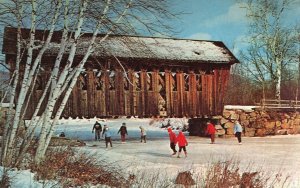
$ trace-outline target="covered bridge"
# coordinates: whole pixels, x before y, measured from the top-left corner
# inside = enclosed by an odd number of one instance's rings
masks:
[[[85,71],[82,72],[63,112],[63,117],[84,117],[88,118],[97,117],[130,116],[148,117],[155,116],[180,117],[200,117],[204,115],[218,115],[222,113],[224,104],[224,97],[229,78],[231,65],[239,62],[221,41],[207,41],[167,38],[163,38],[132,36],[111,35],[104,42],[98,43],[104,37],[100,34],[96,40],[97,46],[85,66]],[[39,76],[31,100],[30,110],[25,117],[30,117],[45,86],[59,49],[59,43],[61,36],[61,32],[55,32],[49,48],[42,58],[42,71]],[[16,28],[5,28],[3,51],[7,62],[13,69],[16,55]],[[79,61],[84,54],[92,34],[86,33],[79,39],[75,61]],[[43,31],[36,31],[36,39],[42,40]],[[23,38],[28,38],[29,29],[22,32]]]

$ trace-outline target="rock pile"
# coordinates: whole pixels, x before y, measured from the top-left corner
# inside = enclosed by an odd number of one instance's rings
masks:
[[[255,111],[233,110],[224,110],[223,115],[220,121],[220,123],[225,130],[226,135],[233,135],[234,121],[238,120],[244,129],[244,136],[250,136],[248,137],[257,136],[275,135],[292,134],[300,134],[300,112],[285,112],[267,111],[269,112],[261,111]]]

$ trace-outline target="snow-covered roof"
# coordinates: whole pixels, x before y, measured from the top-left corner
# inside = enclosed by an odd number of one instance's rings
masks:
[[[126,36],[114,36],[109,37],[101,43],[102,36],[97,38],[94,53],[98,56],[114,56],[124,58],[158,59],[165,60],[190,61],[195,61],[203,63],[211,62],[212,63],[236,63],[237,60],[232,54],[225,46],[222,42],[205,41],[195,40],[180,39],[164,38],[142,37]],[[86,53],[86,50],[90,42],[90,37],[83,37],[78,41],[77,55],[82,55]],[[51,51],[55,53],[58,51],[59,43],[51,43]]]
[[[111,35],[103,41],[99,42],[103,39],[104,35],[99,34],[96,40],[94,54],[99,57],[108,57],[115,56],[119,58],[144,59],[151,59],[164,60],[188,62],[205,63],[227,63],[231,64],[239,62],[221,41],[207,41],[183,39],[165,38],[149,37],[133,36],[115,35]],[[4,38],[3,53],[8,54],[14,54],[15,52],[16,35],[12,34],[16,28],[5,28],[6,35],[4,35],[10,39]],[[81,36],[78,42],[78,46],[76,52],[77,55],[84,55],[90,42],[92,36],[90,33],[86,33]],[[56,31],[53,36],[53,39],[46,53],[50,55],[58,53],[60,45],[61,31]],[[45,39],[43,32],[36,30],[36,39],[35,44],[40,44],[42,43],[41,39]],[[29,29],[23,29],[22,34],[24,40],[28,39]],[[66,53],[70,50],[71,42],[68,43]]]

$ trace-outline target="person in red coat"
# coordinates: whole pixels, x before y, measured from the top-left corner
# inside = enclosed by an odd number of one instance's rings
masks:
[[[209,135],[211,140],[211,144],[214,144],[215,142],[215,137],[216,129],[214,125],[209,121],[207,123],[206,135],[207,133]]]
[[[176,135],[172,130],[171,128],[166,129],[168,130],[170,141],[170,147],[173,151],[173,154],[171,155],[175,155],[177,153],[176,146],[177,141],[176,136]]]
[[[186,145],[187,147],[188,143],[185,136],[180,129],[178,136],[177,135],[177,140],[179,148],[178,156],[176,157],[180,158],[180,154],[182,150],[184,151],[185,155],[186,158],[187,156]]]

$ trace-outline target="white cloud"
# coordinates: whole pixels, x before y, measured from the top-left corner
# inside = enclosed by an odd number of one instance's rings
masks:
[[[241,35],[235,38],[237,39],[234,40],[233,49],[233,54],[237,55],[238,54],[240,50],[246,49],[249,45],[248,40],[249,42],[249,36],[243,35]]]
[[[243,7],[246,5],[243,3],[236,3],[229,7],[228,11],[224,14],[217,16],[208,20],[205,20],[203,24],[207,27],[212,27],[218,25],[220,25],[226,23],[241,23],[246,21],[246,9],[241,7]]]
[[[196,39],[201,40],[211,40],[212,36],[210,34],[206,33],[195,33],[191,35],[186,38],[193,39],[195,39],[198,40]]]

